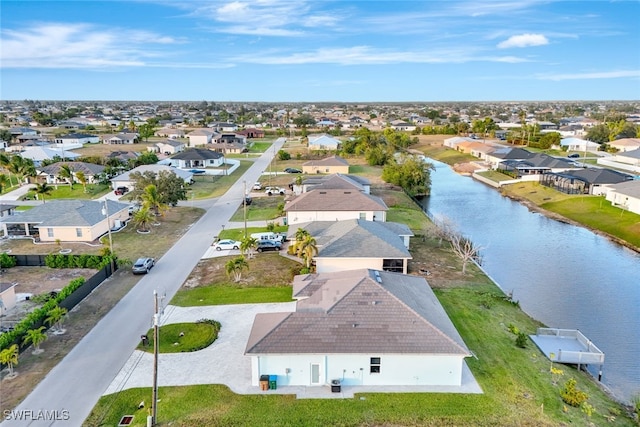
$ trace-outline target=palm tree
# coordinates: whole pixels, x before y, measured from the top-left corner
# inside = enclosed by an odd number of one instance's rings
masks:
[[[132,218],[133,223],[138,227],[139,231],[146,232],[150,232],[149,226],[155,219],[154,215],[147,206],[144,206],[135,213]]]
[[[32,160],[24,158],[18,155],[13,155],[10,160],[9,164],[7,165],[7,169],[11,172],[17,176],[20,185],[22,185],[22,179],[27,176],[35,176],[35,167]]]
[[[10,172],[9,166],[11,161],[10,157],[5,153],[0,153],[0,167],[9,172]],[[9,176],[9,182],[10,186],[13,185],[11,179],[12,175],[10,173]]]
[[[64,322],[64,317],[67,313],[67,309],[59,306],[56,306],[47,313],[48,317],[45,319],[45,323],[49,324],[51,326],[55,326],[55,330],[59,333],[64,333],[65,330],[62,328],[63,320]]]
[[[144,191],[141,196],[144,206],[153,211],[156,216],[158,216],[168,207],[162,201],[161,196],[156,186],[151,184],[144,188]]]
[[[83,189],[86,194],[87,191],[87,186],[86,188],[87,183],[87,179],[85,174],[81,171],[77,171],[75,175],[77,180],[83,185]]]
[[[307,269],[309,269],[311,265],[313,257],[317,254],[318,250],[315,238],[310,235],[306,235],[303,240],[298,241],[295,243],[296,251],[296,255],[302,258],[305,262]]]
[[[247,237],[246,237],[241,241],[240,250],[243,255],[247,253],[249,259],[253,258],[254,254],[254,250],[256,249],[258,242],[259,241],[255,238],[249,236]]]
[[[23,341],[23,344],[27,345],[29,344],[33,344],[34,348],[33,354],[37,354],[42,352],[39,346],[43,342],[47,339],[47,335],[43,332],[46,327],[42,326],[36,329],[31,329],[26,331]]]
[[[6,187],[10,184],[10,178],[5,174],[0,174],[0,193],[2,193]]]
[[[45,195],[49,195],[53,190],[53,187],[49,186],[45,181],[45,183],[37,184],[36,185],[34,190],[36,194],[42,195],[42,200],[44,204],[45,202]]]
[[[225,269],[228,276],[229,277],[233,276],[235,282],[239,282],[241,279],[243,270],[248,269],[249,265],[243,256],[239,256],[228,261],[225,265]]]
[[[74,176],[73,171],[69,165],[61,165],[58,172],[58,177],[61,178],[66,181],[70,183],[70,188],[73,188],[73,181]]]
[[[14,366],[18,364],[18,357],[19,353],[17,344],[13,344],[13,345],[5,349],[0,352],[0,364],[7,365],[9,372],[8,378],[12,378],[15,377],[14,370]]]
[[[296,229],[295,238],[296,241],[300,241],[304,240],[305,237],[310,235],[308,231],[304,229],[300,228]]]

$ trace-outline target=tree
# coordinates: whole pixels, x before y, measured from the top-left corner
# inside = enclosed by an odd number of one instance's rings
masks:
[[[42,198],[43,203],[45,203],[45,195],[49,195],[53,191],[53,187],[52,187],[45,182],[43,183],[36,184],[34,189],[35,193],[43,197]]]
[[[140,136],[140,138],[144,139],[145,143],[147,141],[149,137],[153,136],[154,132],[154,126],[149,123],[145,123],[138,128],[138,132]]]
[[[286,151],[282,150],[279,150],[277,154],[278,155],[278,159],[282,161],[290,160],[291,159],[291,155]]]
[[[37,354],[42,352],[39,345],[47,339],[47,335],[43,332],[46,327],[42,326],[36,329],[30,329],[26,331],[23,341],[25,345],[33,344],[34,348],[33,354]]]
[[[462,261],[462,273],[465,274],[468,262],[480,259],[479,258],[479,253],[481,248],[477,246],[468,238],[457,232],[453,232],[450,236],[451,247],[453,251]]]
[[[67,313],[67,309],[59,306],[56,306],[47,313],[47,317],[44,322],[51,326],[55,326],[55,331],[61,334],[66,331],[62,328],[63,320],[64,322],[64,317]]]
[[[11,378],[15,377],[17,374],[14,373],[14,366],[18,364],[18,357],[19,353],[17,344],[14,344],[9,347],[0,351],[0,363],[7,366],[9,371],[8,377]]]
[[[83,171],[79,171],[75,174],[77,179],[83,186],[84,191],[86,194],[87,190],[86,186],[87,184],[87,180],[86,176]]]
[[[431,185],[431,178],[430,174],[434,167],[432,164],[424,162],[421,158],[411,155],[406,155],[395,161],[390,161],[384,166],[382,174],[382,179],[386,182],[402,187],[410,196],[421,196],[429,194]]]
[[[159,160],[156,153],[152,152],[143,152],[145,153],[141,153],[135,160],[134,163],[135,167],[143,165],[154,164],[156,164]]]
[[[20,186],[24,178],[28,176],[35,176],[35,167],[31,159],[24,158],[18,155],[11,156],[9,164],[7,165],[7,169],[11,172],[17,176]]]
[[[184,180],[171,171],[161,171],[157,174],[153,172],[148,171],[143,174],[135,172],[130,175],[131,179],[134,183],[134,188],[130,195],[136,199],[142,201],[142,196],[147,186],[151,185],[155,185],[161,202],[165,205],[175,206],[181,200],[187,200],[187,189]]]
[[[5,174],[0,174],[0,193],[2,193],[6,187],[8,187],[10,183],[10,181],[9,177]]]
[[[601,144],[609,142],[609,127],[605,124],[599,124],[601,125],[596,125],[590,128],[587,132],[586,136],[587,140]]]
[[[308,270],[311,266],[313,257],[318,254],[318,250],[315,238],[312,236],[307,234],[302,240],[296,241],[295,245],[296,255],[303,259],[305,261],[305,265]]]
[[[144,232],[150,232],[149,225],[155,220],[155,216],[150,210],[147,206],[144,206],[136,212],[135,212],[132,218],[133,223],[137,226],[139,231]]]
[[[166,210],[167,206],[162,200],[162,198],[156,186],[151,184],[145,188],[143,193],[141,197],[143,205],[153,212],[156,216],[160,216],[163,211]]]
[[[248,236],[241,240],[240,250],[243,255],[246,253],[247,254],[249,259],[253,258],[254,256],[254,252],[257,247],[258,243],[257,239],[250,236]]]
[[[244,270],[250,268],[246,260],[243,256],[238,256],[228,261],[225,265],[225,269],[228,277],[232,277],[236,283],[240,281]]]
[[[58,172],[58,176],[69,183],[70,184],[70,188],[73,188],[74,175],[73,171],[69,165],[61,165]]]

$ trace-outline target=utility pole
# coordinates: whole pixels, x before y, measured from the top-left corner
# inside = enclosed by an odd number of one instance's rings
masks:
[[[247,217],[246,208],[247,206],[246,201],[247,193],[246,184],[246,180],[243,181],[244,191],[243,206],[244,226],[244,237],[246,240],[247,236]]]
[[[158,299],[157,291],[155,289],[153,293],[154,297],[154,315],[153,319],[154,327],[154,355],[153,378],[152,406],[151,427],[155,427],[157,424],[157,413],[158,391],[158,386],[157,382],[158,376],[158,366],[159,336],[159,325],[160,317]]]

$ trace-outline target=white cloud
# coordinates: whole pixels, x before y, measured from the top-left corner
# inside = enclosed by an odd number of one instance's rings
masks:
[[[547,45],[549,42],[545,36],[541,34],[523,34],[519,35],[512,36],[508,39],[498,44],[497,47],[502,49],[505,48],[520,48],[532,46],[538,46]]]
[[[145,65],[145,59],[159,55],[151,46],[179,43],[176,39],[146,31],[121,29],[117,28],[97,29],[87,24],[68,24],[46,23],[16,30],[2,30],[0,42],[1,47],[0,54],[2,68],[97,68],[120,67],[136,67]]]
[[[543,80],[550,80],[554,81],[573,80],[600,79],[629,78],[640,78],[640,70],[619,70],[617,71],[596,72],[586,73],[560,74],[544,75],[538,75],[536,79]]]

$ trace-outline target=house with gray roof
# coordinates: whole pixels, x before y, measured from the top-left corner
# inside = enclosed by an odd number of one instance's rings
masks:
[[[101,139],[104,144],[133,144],[138,142],[139,136],[137,133],[131,133],[124,132],[116,134],[110,134],[101,136]]]
[[[148,147],[148,151],[159,153],[162,153],[166,155],[172,155],[184,151],[186,147],[184,142],[180,141],[176,139],[168,139],[156,143],[152,146]]]
[[[540,184],[547,186],[568,194],[585,194],[599,195],[607,193],[609,185],[625,182],[633,179],[633,176],[610,169],[602,168],[579,168],[581,169],[552,173],[553,172],[546,173],[541,177]]]
[[[314,176],[312,175],[304,178],[301,192],[308,192],[314,189],[333,189],[354,190],[362,192],[366,194],[370,194],[370,182],[368,179],[359,176],[336,173],[331,175],[320,175]]]
[[[313,160],[303,163],[302,168],[303,173],[312,174],[349,174],[349,163],[342,157],[335,155],[319,160]]]
[[[13,238],[32,238],[44,242],[54,242],[58,240],[62,242],[92,242],[108,232],[109,228],[116,229],[129,220],[129,204],[122,203],[106,199],[109,208],[105,209],[105,202],[88,200],[67,200],[60,199],[48,201],[18,214],[0,218],[0,222],[5,236]],[[109,212],[108,219],[105,212]]]
[[[320,387],[330,385],[333,379],[339,379],[342,386],[460,386],[463,381],[464,361],[471,353],[424,278],[370,269],[358,269],[331,273],[320,273],[296,276],[293,285],[293,294],[297,302],[295,312],[263,313],[256,315],[244,354],[251,357],[252,384],[257,387],[261,374],[276,375],[278,386],[299,386]]]
[[[605,198],[612,203],[613,206],[617,206],[621,208],[640,215],[640,180],[631,180],[629,181],[622,182],[608,186],[607,192]]]
[[[301,229],[305,230],[315,239],[318,250],[314,260],[317,272],[321,273],[363,268],[408,273],[408,262],[412,257],[409,250],[410,239],[414,234],[406,225],[399,223],[376,222],[357,219],[339,221],[317,221],[299,224],[289,228],[289,239],[294,241],[296,230]]]
[[[223,165],[224,157],[221,153],[212,150],[200,148],[190,148],[180,152],[172,156],[168,159],[166,159],[166,164],[174,167],[180,169],[205,168],[210,167],[219,167]]]
[[[130,175],[135,172],[143,173],[148,172],[158,174],[163,171],[170,172],[183,179],[186,184],[189,184],[193,182],[193,172],[186,170],[180,169],[166,165],[154,164],[149,165],[142,165],[121,174],[111,179],[112,187],[114,189],[121,187],[126,187],[131,190],[135,188],[135,183]]]
[[[574,162],[568,159],[555,157],[542,153],[531,153],[526,159],[507,159],[497,164],[496,168],[516,173],[518,177],[529,175],[539,175],[551,172],[560,172],[575,169],[583,168]]]
[[[77,172],[82,172],[84,175],[88,183],[95,183],[99,181],[100,175],[104,172],[105,168],[104,166],[85,162],[57,162],[47,166],[41,166],[36,169],[37,177],[38,182],[44,182],[55,185],[64,184],[69,184],[68,179],[60,177],[60,172],[63,166],[68,166],[73,175],[73,182],[80,182],[77,177]]]
[[[351,219],[357,219],[385,222],[388,208],[381,198],[353,189],[329,189],[319,188],[301,194],[285,204],[284,210],[287,218],[287,224],[292,225],[313,221],[337,221]]]
[[[308,150],[337,150],[341,142],[342,141],[325,134],[320,135],[308,135]]]

